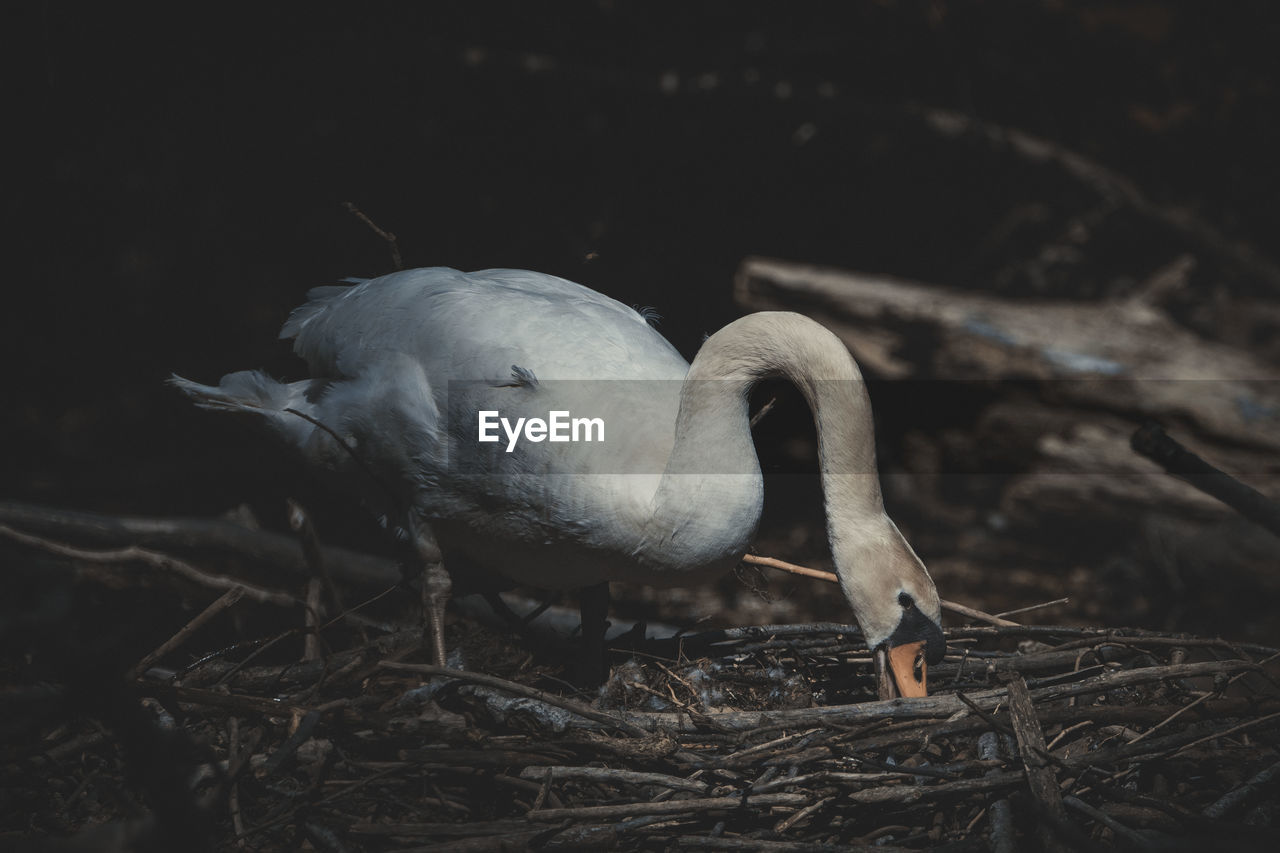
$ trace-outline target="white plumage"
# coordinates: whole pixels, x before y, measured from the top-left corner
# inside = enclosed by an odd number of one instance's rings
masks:
[[[174,377],[173,382],[204,407],[255,412],[314,466],[397,524],[438,542],[447,562],[453,552],[521,582],[547,588],[581,587],[620,579],[667,585],[695,584],[733,567],[753,538],[763,503],[762,479],[748,423],[747,396],[758,379],[777,375],[795,382],[814,410],[833,555],[843,590],[871,646],[927,642],[932,660],[942,652],[939,599],[924,567],[883,510],[875,464],[871,409],[857,366],[842,343],[822,326],[797,314],[768,312],[746,316],[707,339],[691,366],[636,310],[564,279],[527,271],[432,268],[400,272],[347,287],[317,287],[285,323],[281,337],[292,337],[313,378],[284,385],[258,372],[231,373],[215,388]],[[562,411],[603,421],[604,442],[518,441],[478,442],[477,414],[495,410],[512,421]],[[339,446],[330,431],[343,438],[353,453]]]

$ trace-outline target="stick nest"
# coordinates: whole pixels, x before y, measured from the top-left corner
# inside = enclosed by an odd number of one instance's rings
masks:
[[[30,849],[480,850],[547,849],[735,850],[922,849],[1049,849],[1161,845],[1274,849],[1280,692],[1268,671],[1272,649],[1152,632],[1021,626],[952,628],[946,662],[931,669],[929,699],[875,701],[871,658],[855,628],[837,625],[795,625],[714,631],[642,646],[634,656],[616,655],[611,680],[597,693],[576,692],[518,644],[476,629],[457,639],[474,670],[454,673],[422,664],[421,633],[400,632],[300,663],[260,665],[217,654],[174,677],[158,680],[156,670],[95,696],[96,714],[48,722],[33,737],[8,747],[3,765],[7,838]],[[25,687],[7,699],[17,713],[73,701],[79,686]]]

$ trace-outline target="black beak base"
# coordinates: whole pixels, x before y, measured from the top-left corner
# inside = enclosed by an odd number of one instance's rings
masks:
[[[885,643],[889,648],[916,642],[925,642],[925,657],[928,664],[938,664],[943,660],[946,650],[946,642],[940,626],[926,616],[915,606],[914,601],[903,605],[903,615],[897,627]]]

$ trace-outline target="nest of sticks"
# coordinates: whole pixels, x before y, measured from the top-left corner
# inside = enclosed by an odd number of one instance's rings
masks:
[[[179,673],[155,667],[190,631],[137,664],[131,680],[81,673],[85,683],[31,685],[8,695],[9,711],[48,716],[25,741],[4,750],[5,843],[32,850],[176,849],[470,851],[537,849],[705,850],[1092,849],[1101,847],[1275,849],[1280,761],[1280,691],[1268,670],[1273,649],[1144,631],[1012,625],[951,628],[947,661],[931,669],[928,699],[876,701],[872,658],[853,626],[829,624],[750,627],[644,641],[618,654],[605,688],[585,694],[563,682],[563,666],[529,652],[528,643],[454,620],[449,639],[473,665],[469,672],[427,666],[418,629],[360,639],[307,660],[265,665],[260,649],[209,649]],[[77,702],[88,714],[56,714]],[[234,605],[234,589],[218,606]]]

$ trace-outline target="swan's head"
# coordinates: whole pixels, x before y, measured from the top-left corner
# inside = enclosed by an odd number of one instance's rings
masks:
[[[875,652],[882,685],[892,685],[901,696],[926,696],[926,665],[939,663],[945,654],[946,644],[940,625],[941,609],[937,591],[923,564],[890,519],[881,512],[877,517],[861,522],[846,522],[832,529],[832,545],[839,581],[870,648]],[[882,696],[889,692],[882,686]]]

